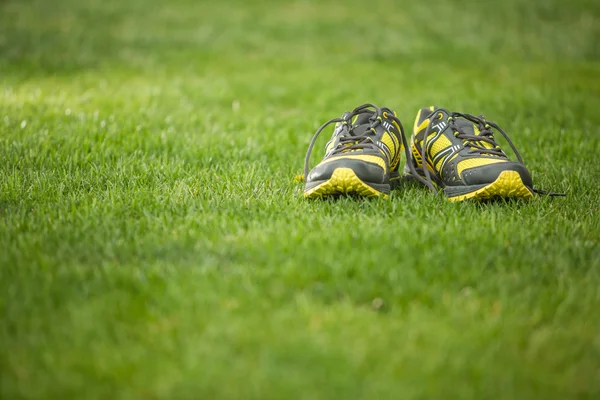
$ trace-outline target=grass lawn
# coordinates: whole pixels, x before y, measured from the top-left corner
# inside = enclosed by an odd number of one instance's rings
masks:
[[[5,399],[578,399],[600,399],[600,4],[595,0],[414,1],[141,0],[0,0],[0,398]],[[538,198],[533,201],[453,204],[413,184],[392,193],[390,199],[307,201],[301,198],[302,184],[294,182],[312,134],[321,123],[367,101],[394,108],[410,132],[418,108],[434,104],[473,114],[484,114],[511,134],[539,188],[568,193],[566,198]],[[311,164],[320,159],[329,131],[320,138]]]

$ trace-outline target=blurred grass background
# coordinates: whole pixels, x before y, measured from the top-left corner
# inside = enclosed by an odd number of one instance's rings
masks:
[[[233,1],[1,0],[0,9],[0,391],[3,398],[162,398],[277,399],[287,398],[516,399],[594,399],[600,396],[600,238],[599,209],[600,7],[596,1],[369,1]],[[567,198],[485,204],[451,204],[413,186],[394,193],[390,200],[307,202],[298,197],[302,186],[293,182],[313,131],[324,121],[367,101],[394,108],[408,130],[419,107],[435,104],[487,117],[506,129],[519,148],[539,187],[567,192]]]

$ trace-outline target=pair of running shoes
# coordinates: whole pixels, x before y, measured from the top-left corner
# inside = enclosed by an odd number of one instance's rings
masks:
[[[402,123],[391,109],[370,104],[364,104],[338,118],[328,121],[318,129],[311,141],[305,158],[304,173],[305,187],[303,196],[310,199],[346,195],[368,197],[387,196],[404,179],[414,180],[429,188],[434,194],[441,190],[450,201],[481,200],[496,198],[530,198],[536,193],[553,195],[557,194],[534,189],[531,175],[518,151],[506,133],[496,124],[480,116],[451,111],[434,106],[420,109],[415,120],[412,138],[408,144]],[[329,124],[335,124],[333,135],[327,144],[324,159],[309,172],[309,160],[318,136]],[[494,139],[495,131],[503,135],[519,161],[511,161]],[[400,167],[403,151],[406,161],[402,171]]]

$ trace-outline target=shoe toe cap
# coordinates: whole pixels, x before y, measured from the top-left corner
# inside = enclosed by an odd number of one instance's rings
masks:
[[[351,168],[357,176],[362,180],[366,182],[379,183],[384,183],[386,180],[386,174],[383,168],[378,165],[359,160],[345,159],[336,160],[322,163],[313,168],[308,175],[307,182],[322,181],[332,178],[330,177],[337,168]]]

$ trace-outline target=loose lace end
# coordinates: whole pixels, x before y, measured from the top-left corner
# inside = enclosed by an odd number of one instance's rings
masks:
[[[533,188],[533,192],[539,195],[543,195],[553,197],[566,197],[566,194],[564,193],[555,193],[553,192],[540,189]]]

